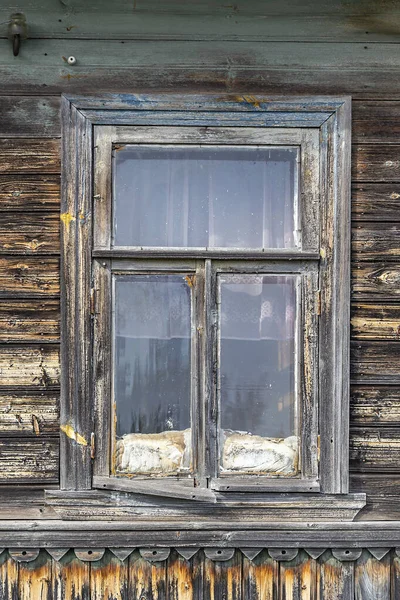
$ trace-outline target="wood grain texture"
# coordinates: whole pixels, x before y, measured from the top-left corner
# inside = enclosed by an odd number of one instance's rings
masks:
[[[43,438],[45,437],[29,438],[25,437],[23,438],[14,438],[6,439],[0,438],[0,482],[9,484],[20,483],[58,483],[59,438]]]
[[[128,598],[146,598],[146,600],[163,600],[166,598],[167,582],[167,577],[166,562],[154,562],[150,563],[141,557],[137,550],[128,558],[129,579]]]
[[[350,562],[342,562],[336,559],[330,552],[325,552],[319,560],[320,570],[317,581],[317,591],[316,598],[319,600],[354,600],[354,564]]]
[[[279,591],[279,564],[271,558],[266,550],[263,551],[251,561],[243,555],[243,596],[244,600],[277,600]]]
[[[315,598],[316,578],[316,561],[303,551],[300,551],[294,559],[287,562],[279,562],[280,597],[289,600],[311,600]]]
[[[379,223],[370,223],[356,224],[352,230],[352,251],[354,260],[370,260],[374,261],[382,259],[387,261],[392,260],[399,260],[400,254],[400,224],[386,223],[381,222]]]
[[[52,562],[49,558],[48,554],[42,549],[37,558],[30,562],[19,562],[18,585],[18,600],[31,600],[34,598],[40,600],[48,600],[52,593]]]
[[[67,554],[62,557],[60,561],[52,561],[53,600],[90,600],[90,563],[84,562],[79,560],[72,549]]]
[[[357,101],[353,103],[352,119],[353,139],[355,143],[381,144],[400,143],[400,102],[396,101],[371,101]]]
[[[400,374],[398,369],[400,350],[400,343],[397,341],[393,342],[381,341],[356,341],[351,343],[351,354],[350,358],[351,366],[351,376],[353,382],[377,382],[395,384],[400,384]]]
[[[4,437],[13,436],[32,436],[55,435],[59,434],[59,394],[54,392],[29,393],[31,394],[22,393],[16,394],[10,393],[0,394],[0,436]]]
[[[0,175],[0,211],[19,211],[23,212],[44,211],[59,211],[60,203],[60,176],[56,174],[44,174],[39,173],[31,175],[21,174]],[[1,106],[1,97],[0,99],[0,108]]]
[[[400,491],[400,479],[397,474],[383,473],[385,474],[373,473],[352,473],[350,489],[354,491],[367,493],[367,503],[357,517],[356,520],[385,521],[400,521],[400,505],[399,501]]]
[[[391,573],[391,559],[388,554],[380,560],[373,557],[365,550],[355,566],[355,600],[362,600],[369,598],[376,600],[391,600]]]
[[[379,303],[370,304],[364,303],[353,303],[351,313],[351,334],[353,340],[395,340],[400,341],[400,305]]]
[[[400,392],[398,387],[369,386],[355,385],[351,387],[350,410],[350,421],[352,425],[387,425],[389,426],[400,425]]]
[[[100,560],[93,562],[90,566],[90,600],[128,600],[128,560],[123,562],[118,559],[107,549],[103,556]]]
[[[5,212],[1,213],[0,228],[0,253],[9,255],[14,254],[28,255],[31,254],[59,254],[59,229],[60,217],[59,213],[17,212]]]
[[[2,552],[0,555],[0,598],[6,600],[13,600],[18,598],[18,563],[11,558],[7,552]]]
[[[0,257],[0,298],[36,298],[34,297],[45,298],[51,296],[58,296],[60,292],[59,278],[59,257],[43,257],[37,258],[36,257]]]
[[[7,137],[11,138],[22,137],[46,137],[51,138],[60,137],[60,121],[59,117],[60,105],[60,100],[58,97],[34,96],[20,97],[10,96],[8,97],[2,97],[0,101],[1,114],[0,121],[0,137]]]
[[[206,557],[204,560],[204,600],[211,600],[214,598],[226,598],[230,600],[240,600],[242,596],[241,590],[242,572],[242,555],[240,551],[236,551],[230,560],[218,561],[213,561]]]
[[[353,183],[352,188],[352,218],[353,226],[360,221],[386,222],[395,223],[400,221],[400,183],[389,184],[375,183]]]
[[[353,263],[352,270],[352,298],[356,301],[361,298],[370,300],[374,302],[386,300],[396,300],[400,298],[400,263],[387,263],[377,261],[369,264],[365,263]]]
[[[59,353],[59,347],[56,345],[32,346],[25,345],[13,346],[3,346],[0,346],[0,388],[25,387],[46,389],[59,387],[60,368]]]
[[[58,341],[60,336],[59,326],[60,314],[59,301],[55,299],[49,299],[44,298],[40,300],[35,299],[27,300],[0,300],[0,342],[23,342],[27,343],[40,342],[51,342]]]
[[[396,183],[400,181],[400,145],[380,145],[366,144],[364,145],[353,145],[352,160],[352,177],[355,182],[369,182]]]
[[[169,556],[167,566],[167,597],[171,600],[203,600],[203,555],[201,551],[188,560],[184,558],[174,549]]]
[[[377,473],[390,472],[400,472],[398,457],[400,449],[400,428],[393,428],[387,427],[383,428],[375,427],[362,428],[358,427],[352,427],[350,431],[350,469],[354,472],[373,472]]]
[[[42,139],[38,138],[30,139],[20,139],[0,138],[0,174],[33,173],[60,173],[60,142],[56,139]]]

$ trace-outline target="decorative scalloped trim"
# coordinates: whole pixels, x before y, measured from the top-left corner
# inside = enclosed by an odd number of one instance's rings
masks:
[[[77,558],[84,562],[93,562],[101,560],[107,549],[122,562],[128,558],[137,549],[141,558],[151,563],[166,561],[173,549],[185,560],[189,560],[202,549],[207,559],[218,562],[231,560],[235,554],[236,548],[212,547],[182,547],[172,548],[168,547],[112,548],[42,548],[9,548],[8,552],[11,558],[18,562],[31,562],[37,559],[41,550],[46,550],[50,557],[56,561],[62,560],[69,550],[73,550]],[[271,558],[279,562],[286,562],[295,559],[299,552],[300,548],[266,548],[260,547],[254,548],[244,547],[238,549],[248,560],[253,561],[265,548]],[[363,548],[307,548],[302,548],[312,559],[316,560],[329,549],[335,559],[342,562],[357,561],[361,556]],[[382,560],[392,549],[388,547],[364,548],[377,560]],[[400,547],[393,548],[395,555],[400,556]],[[0,555],[8,549],[0,548]]]

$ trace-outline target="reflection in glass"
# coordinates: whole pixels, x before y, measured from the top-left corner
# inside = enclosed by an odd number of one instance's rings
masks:
[[[298,443],[296,422],[295,365],[296,293],[297,276],[228,275],[220,277],[220,383],[221,471],[238,471],[246,473],[261,473],[277,475],[294,475],[297,470]]]
[[[114,390],[117,440],[115,462],[117,471],[140,474],[156,474],[167,475],[190,471],[191,457],[190,408],[191,370],[191,293],[190,276],[178,275],[130,275],[115,277],[114,310]]]
[[[150,147],[128,145],[116,152],[114,160],[114,229],[113,244],[119,246],[170,247],[291,248],[298,245],[296,218],[297,161],[298,148],[282,148],[170,147],[166,146]]]

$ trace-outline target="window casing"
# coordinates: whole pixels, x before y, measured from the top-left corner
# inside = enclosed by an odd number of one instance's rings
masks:
[[[260,492],[267,506],[270,492],[313,492],[317,495],[348,494],[348,339],[349,285],[349,100],[340,98],[264,101],[251,107],[228,99],[220,104],[214,97],[200,98],[194,111],[191,97],[160,96],[140,99],[133,110],[118,111],[125,99],[110,97],[103,108],[91,99],[64,100],[65,161],[71,165],[71,147],[83,162],[64,184],[64,216],[74,211],[72,220],[64,217],[64,360],[70,376],[63,389],[62,421],[71,424],[89,442],[81,448],[70,437],[62,440],[62,488],[80,490],[93,488],[158,496],[194,501],[233,502],[244,492]],[[214,206],[190,221],[190,213],[198,198],[179,205],[185,216],[173,219],[180,211],[170,205],[166,226],[157,209],[162,203],[164,185],[156,185],[166,167],[160,160],[167,154],[172,202],[190,185],[190,175],[208,159],[208,181],[194,186],[198,194],[204,185],[210,198],[218,184],[218,159],[251,154],[262,158],[266,150],[282,152],[289,148],[296,156],[291,194],[293,222],[285,238],[275,226],[275,238],[248,226],[247,241],[239,238],[245,212],[224,231],[224,215]],[[254,360],[237,360],[251,375],[257,367],[264,378],[265,374],[254,347],[274,355],[279,348],[281,365],[291,361],[291,370],[281,387],[291,385],[291,423],[280,428],[298,438],[295,447],[284,448],[289,461],[279,470],[248,465],[256,440],[260,448],[282,441],[256,435],[246,436],[233,425],[235,411],[227,410],[227,427],[224,423],[224,403],[232,404],[223,388],[227,377],[236,381],[236,396],[240,395],[240,368],[228,369],[241,347],[254,354]],[[177,462],[157,459],[151,468],[145,454],[151,455],[150,440],[137,437],[150,433],[151,445],[172,444],[168,431],[153,432],[145,423],[151,397],[137,414],[128,413],[135,426],[130,427],[120,405],[123,397],[128,406],[132,382],[128,358],[121,359],[121,376],[116,376],[119,358],[127,352],[139,365],[144,349],[148,364],[155,351],[170,357],[184,375],[175,385],[168,366],[164,388],[180,390],[182,429],[172,436],[182,451]],[[140,192],[131,203],[122,192],[117,162],[124,153],[134,166],[145,165],[134,183],[136,191],[149,184],[154,163],[157,170],[147,210],[140,206]],[[239,332],[231,316],[236,301],[259,315],[253,334]],[[271,299],[278,295],[275,324],[283,305],[294,312],[291,333],[271,333]],[[190,327],[183,332],[179,319],[157,317],[169,301],[173,296]],[[155,396],[164,394],[157,375],[151,379]],[[127,318],[133,306],[142,311],[136,321]],[[182,160],[193,160],[182,177]],[[131,454],[127,451],[129,428],[137,429],[129,439]],[[148,297],[153,298],[153,314],[149,309]],[[247,444],[246,460],[240,455]],[[161,201],[152,200],[159,190]],[[183,406],[189,390],[189,406]],[[138,468],[138,452],[144,466]],[[78,116],[73,104],[81,105]],[[131,168],[126,166],[128,184]],[[81,248],[79,259],[73,249]]]

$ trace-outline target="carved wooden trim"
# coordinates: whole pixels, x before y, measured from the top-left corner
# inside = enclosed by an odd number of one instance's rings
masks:
[[[275,560],[284,562],[293,560],[297,556],[298,552],[297,548],[272,548],[268,550],[269,555]]]
[[[231,560],[235,554],[236,548],[212,547],[175,547],[145,547],[139,548],[133,547],[119,548],[109,547],[109,551],[123,563],[137,548],[140,552],[134,560],[140,556],[150,563],[165,562],[170,556],[171,551],[175,550],[185,560],[189,561],[200,551],[204,552],[205,558],[217,562],[223,562]],[[64,548],[8,548],[9,556],[17,562],[31,562],[37,559],[41,551],[45,549],[50,558],[58,563],[72,549],[77,558],[83,562],[95,562],[103,559],[107,548]],[[289,562],[297,558],[300,548],[287,547],[283,548],[265,548],[260,546],[255,548],[245,547],[238,549],[244,557],[251,561],[261,554],[262,550],[267,550],[270,557],[277,562]],[[363,548],[331,548],[326,547],[316,548],[304,547],[303,549],[312,559],[317,561],[325,552],[330,551],[333,557],[340,562],[355,562],[362,556]],[[389,547],[381,547],[371,548],[364,548],[376,559],[380,561],[393,549]],[[400,547],[394,549],[395,556],[400,556]],[[0,555],[8,549],[0,548]]]

